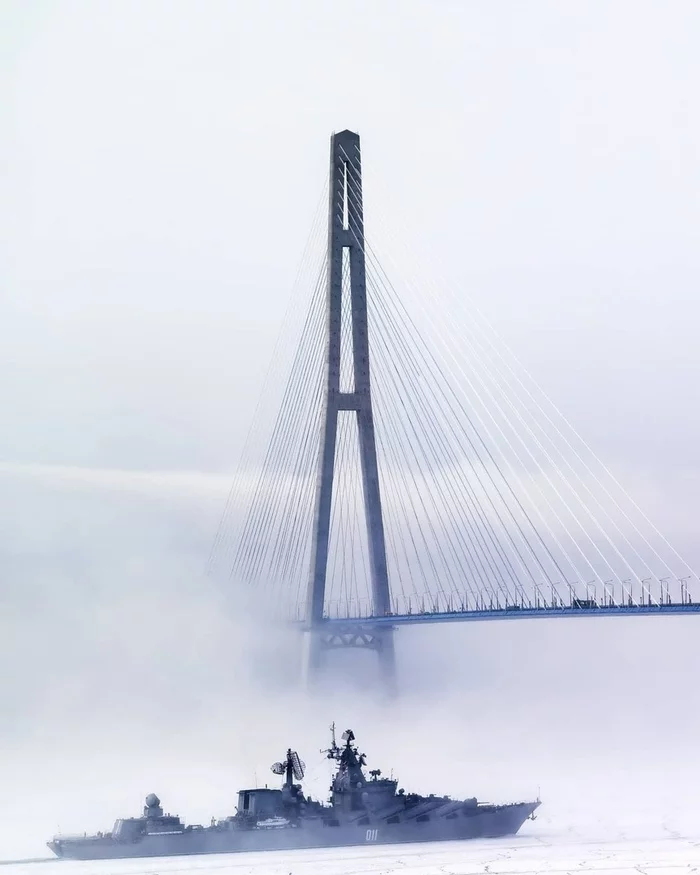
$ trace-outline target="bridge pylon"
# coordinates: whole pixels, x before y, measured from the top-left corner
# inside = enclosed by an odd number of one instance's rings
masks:
[[[357,620],[327,630],[324,621],[324,613],[339,414],[346,411],[354,412],[357,425],[363,499],[369,557],[369,572],[374,615],[387,615],[390,610],[390,596],[371,392],[360,144],[359,134],[346,130],[331,136],[329,195],[325,381],[324,404],[314,512],[307,613],[310,634],[307,676],[312,683],[322,667],[327,651],[348,647],[360,647],[377,651],[382,675],[390,692],[396,682],[393,628],[369,628]],[[352,341],[348,346],[352,360],[352,386],[341,386],[341,347],[344,293],[349,296],[346,306],[350,313]]]

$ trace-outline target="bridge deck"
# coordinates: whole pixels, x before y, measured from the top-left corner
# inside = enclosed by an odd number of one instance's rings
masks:
[[[695,614],[700,613],[700,603],[680,603],[616,605],[595,604],[590,606],[578,606],[566,605],[531,607],[512,607],[477,610],[429,611],[357,618],[324,618],[323,626],[341,627],[349,625],[390,626],[473,621],[530,619],[535,618],[583,618],[628,615],[662,615]]]

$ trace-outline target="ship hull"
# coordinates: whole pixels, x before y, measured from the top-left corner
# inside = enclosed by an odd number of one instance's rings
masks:
[[[49,842],[48,846],[60,858],[84,860],[213,854],[375,845],[491,838],[514,835],[539,804],[535,802],[496,806],[481,806],[452,818],[439,818],[422,822],[408,820],[391,824],[384,822],[359,826],[355,824],[328,826],[318,822],[280,828],[228,829],[211,828],[188,830],[178,834],[145,835],[133,842],[119,842],[108,837],[66,838]]]

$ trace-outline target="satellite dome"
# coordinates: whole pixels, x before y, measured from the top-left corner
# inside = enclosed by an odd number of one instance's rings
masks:
[[[156,794],[152,793],[146,797],[145,802],[148,807],[158,807],[160,804],[160,799]]]

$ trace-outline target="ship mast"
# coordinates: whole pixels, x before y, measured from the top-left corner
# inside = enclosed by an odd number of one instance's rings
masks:
[[[285,782],[284,786],[291,789],[293,782],[293,766],[292,753],[291,748],[288,748],[286,757],[285,770]]]
[[[328,759],[332,759],[339,760],[340,758],[341,752],[336,742],[336,726],[334,721],[330,727],[332,742],[330,748],[321,751],[321,753],[326,753]]]

